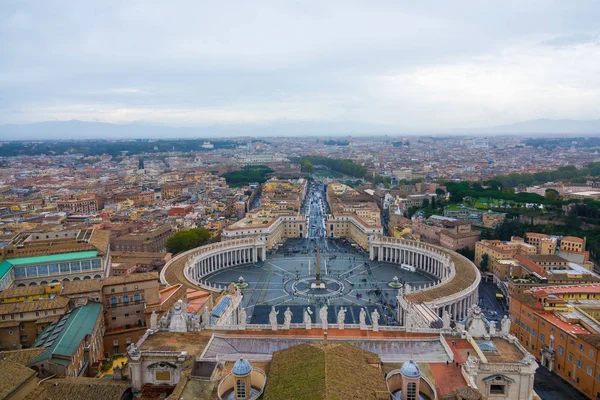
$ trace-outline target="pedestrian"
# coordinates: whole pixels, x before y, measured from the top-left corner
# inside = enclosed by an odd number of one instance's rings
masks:
[[[467,357],[471,356],[470,355],[470,353],[468,350],[467,352]]]
[[[448,360],[446,360],[446,361],[446,365],[448,368],[449,364]]]

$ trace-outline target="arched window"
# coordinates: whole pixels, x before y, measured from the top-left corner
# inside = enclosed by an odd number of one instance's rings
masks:
[[[126,306],[128,304],[129,300],[129,296],[125,295],[124,297],[123,295],[123,302]]]
[[[406,399],[409,400],[416,400],[417,398],[416,387],[416,383],[414,382],[409,382],[407,385],[407,395]]]
[[[245,381],[243,380],[237,380],[236,385],[236,399],[246,399],[246,388]]]
[[[139,293],[135,293],[134,296],[134,300],[135,302],[139,302],[141,299],[141,297]]]

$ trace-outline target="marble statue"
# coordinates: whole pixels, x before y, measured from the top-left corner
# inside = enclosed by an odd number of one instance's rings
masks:
[[[169,332],[187,332],[187,321],[188,323],[187,311],[182,300],[180,298],[175,304],[173,308],[170,312]]]
[[[198,315],[194,314],[193,313],[190,317],[190,330],[194,332],[200,331],[201,330],[200,325],[200,318]]]
[[[277,316],[279,313],[280,312],[275,310],[275,306],[272,306],[271,311],[269,315],[269,320],[271,325],[271,329],[274,331],[276,331],[278,326],[277,317]]]
[[[328,326],[328,322],[327,320],[328,316],[328,312],[327,305],[324,305],[320,310],[319,312],[323,330],[327,330]]]
[[[501,323],[501,332],[506,335],[508,335],[510,332],[511,322],[509,318],[505,315],[502,320]]]
[[[307,330],[310,330],[312,327],[312,319],[311,315],[314,313],[311,310],[310,306],[305,309],[303,317],[303,321]]]
[[[158,313],[157,315],[156,311],[153,311],[150,318],[150,329],[153,329],[151,330],[156,331],[158,328]]]
[[[359,316],[360,330],[367,330],[366,317],[366,312],[364,308],[361,308],[361,310]]]
[[[341,307],[337,315],[337,319],[338,329],[343,330],[344,328],[344,324],[346,313],[346,309],[343,307]]]
[[[489,334],[490,336],[494,336],[496,333],[497,328],[496,325],[496,321],[491,321],[489,325]]]
[[[443,324],[443,328],[445,329],[449,329],[450,328],[451,318],[449,313],[447,312],[449,311],[444,310],[442,317]]]
[[[292,313],[289,307],[288,306],[284,314],[284,329],[290,329],[291,321],[292,317]]]
[[[245,328],[246,324],[247,314],[245,308],[240,307],[239,318],[239,325],[243,328]]]
[[[139,357],[141,353],[137,347],[135,343],[131,343],[127,348],[127,351],[129,355],[133,358]]]
[[[202,316],[202,326],[206,327],[210,325],[210,317],[209,313],[208,308],[209,307],[205,306]]]
[[[160,318],[159,325],[159,329],[168,329],[168,320],[167,315],[164,315],[164,316]]]
[[[379,329],[379,321],[380,315],[376,309],[372,312],[371,316],[373,329],[371,329],[375,332],[377,332]]]

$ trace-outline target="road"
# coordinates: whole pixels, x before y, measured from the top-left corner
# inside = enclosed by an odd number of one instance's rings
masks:
[[[536,372],[534,383],[534,389],[542,400],[584,400],[588,398],[582,394],[561,378],[544,367],[539,367]]]
[[[495,284],[482,281],[479,286],[479,306],[481,307],[484,314],[489,321],[495,321],[498,328],[500,327],[500,322],[504,316],[508,314],[508,310],[506,306],[506,301],[503,299],[498,299],[496,296],[497,293],[501,293]]]

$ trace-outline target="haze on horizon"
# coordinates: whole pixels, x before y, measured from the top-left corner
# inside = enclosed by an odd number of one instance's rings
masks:
[[[8,0],[0,5],[0,124],[20,124],[47,121],[83,120],[122,124],[131,122],[176,127],[223,125],[262,126],[273,124],[306,124],[312,127],[331,124],[394,127],[420,132],[499,125],[541,118],[585,120],[600,118],[600,27],[600,4],[594,1],[507,1],[493,5],[476,0],[411,2],[407,1],[304,1],[268,1],[221,3],[198,1],[163,2],[153,1],[111,1],[97,2]]]

